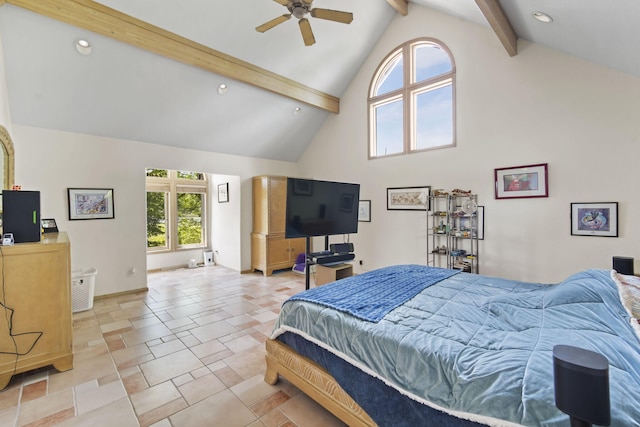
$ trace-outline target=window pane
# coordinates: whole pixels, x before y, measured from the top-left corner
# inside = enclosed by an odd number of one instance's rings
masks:
[[[177,177],[181,179],[199,180],[203,180],[203,175],[202,173],[186,171],[177,171]]]
[[[147,192],[147,247],[150,248],[167,247],[168,238],[167,237],[167,193],[161,192]]]
[[[415,98],[415,106],[416,110],[415,121],[415,147],[412,148],[419,150],[449,145],[453,144],[453,106],[452,87],[450,83],[449,85],[417,94]]]
[[[382,156],[392,154],[401,153],[404,151],[403,136],[403,100],[399,99],[392,102],[376,106],[374,115],[375,119],[375,146],[372,151],[372,156]]]
[[[203,221],[203,217],[204,195],[200,193],[177,193],[177,199],[178,221],[178,246],[204,244]]]
[[[403,55],[400,53],[390,59],[379,76],[374,89],[374,96],[376,96],[391,92],[403,88]]]
[[[168,172],[167,170],[159,169],[151,169],[147,168],[146,171],[146,176],[151,177],[164,177],[164,178],[168,177]]]
[[[414,61],[415,67],[413,75],[414,83],[420,82],[451,71],[452,69],[452,65],[449,56],[446,51],[436,45],[428,43],[414,45]]]

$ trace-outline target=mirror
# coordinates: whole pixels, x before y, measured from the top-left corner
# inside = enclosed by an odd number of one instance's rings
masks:
[[[3,155],[0,159],[0,170],[3,178],[2,189],[12,189],[14,182],[14,168],[15,170],[14,147],[11,138],[6,128],[0,125],[0,141],[2,144]]]

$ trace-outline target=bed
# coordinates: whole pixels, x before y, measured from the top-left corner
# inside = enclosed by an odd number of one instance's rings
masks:
[[[419,265],[400,265],[383,268],[299,293],[284,303],[266,347],[267,370],[264,381],[272,385],[282,375],[350,426],[478,426],[569,426],[569,417],[557,409],[554,402],[552,348],[558,344],[571,345],[600,353],[608,359],[612,426],[640,426],[640,327],[631,314],[632,300],[640,298],[640,282],[634,277],[621,275],[611,270],[589,270],[577,273],[558,284],[539,284],[515,281]]]

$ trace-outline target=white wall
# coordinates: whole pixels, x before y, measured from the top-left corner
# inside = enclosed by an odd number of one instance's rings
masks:
[[[2,44],[2,40],[0,36],[0,125],[4,126],[9,132],[11,134],[12,129],[11,124],[11,120],[8,102],[6,75],[5,71],[3,49],[1,48]]]
[[[16,183],[24,189],[41,191],[42,216],[56,218],[60,229],[68,232],[71,242],[72,269],[97,268],[96,296],[145,288],[147,267],[146,246],[145,167],[198,171],[228,176],[230,184],[230,202],[214,208],[213,216],[219,216],[221,221],[234,224],[226,233],[214,240],[215,249],[219,251],[221,264],[240,270],[250,269],[251,195],[251,176],[263,174],[294,175],[298,172],[294,163],[246,158],[108,138],[42,129],[14,124],[12,136],[16,153]],[[68,221],[67,187],[97,187],[114,188],[115,219],[103,220]],[[131,268],[136,268],[136,274],[130,275]],[[202,251],[198,250],[198,258],[202,260]],[[196,257],[185,254],[187,259]]]
[[[372,199],[372,223],[360,223],[358,235],[350,236],[365,270],[397,263],[425,263],[425,213],[386,210],[386,187],[430,185],[434,188],[471,190],[479,195],[479,203],[485,206],[485,240],[480,243],[480,273],[532,281],[555,282],[578,270],[594,267],[609,269],[613,255],[640,257],[640,224],[638,220],[640,172],[637,163],[640,158],[640,79],[573,58],[520,39],[518,56],[510,58],[490,29],[447,16],[412,4],[408,17],[396,17],[341,99],[341,114],[329,118],[299,163],[300,172],[310,178],[361,182],[361,199]],[[457,147],[383,159],[367,160],[367,91],[375,69],[390,51],[404,42],[419,37],[433,37],[447,44],[455,59],[457,70]],[[532,164],[549,163],[549,198],[494,200],[494,168]],[[570,202],[611,202],[619,202],[619,238],[570,236]]]

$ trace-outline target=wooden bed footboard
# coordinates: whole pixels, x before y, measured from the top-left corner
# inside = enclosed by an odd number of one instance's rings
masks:
[[[331,375],[319,365],[313,361],[297,353],[286,345],[276,340],[269,339],[266,343],[266,367],[265,382],[272,385],[277,383],[279,374],[281,375],[326,409],[351,427],[373,427],[378,426],[355,401],[342,389]]]

